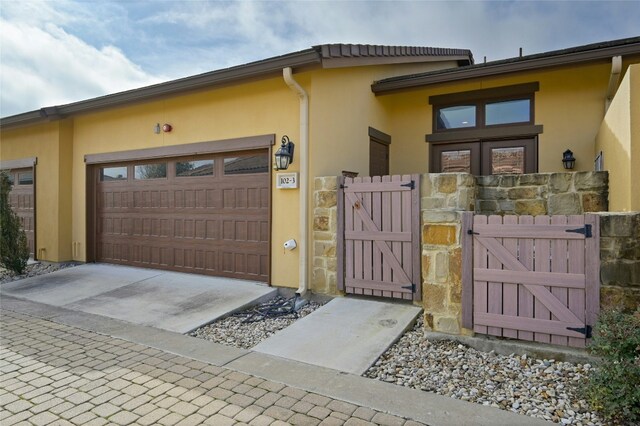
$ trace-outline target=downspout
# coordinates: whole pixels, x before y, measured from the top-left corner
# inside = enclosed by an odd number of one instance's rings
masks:
[[[622,67],[622,56],[613,56],[612,59],[612,66],[610,78],[605,101],[605,114],[609,107],[615,94],[618,84]]]
[[[300,160],[300,192],[299,213],[300,219],[299,238],[299,242],[298,246],[300,251],[299,270],[299,287],[295,294],[303,296],[308,292],[308,259],[307,255],[308,241],[308,164],[308,154],[309,132],[308,128],[309,114],[309,102],[307,92],[292,78],[292,70],[290,66],[283,69],[283,78],[286,83],[298,96],[300,100],[300,142],[297,148]]]

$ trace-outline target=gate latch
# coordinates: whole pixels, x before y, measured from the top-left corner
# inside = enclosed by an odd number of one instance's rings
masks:
[[[567,327],[567,330],[569,330],[584,334],[586,339],[587,338],[591,338],[592,336],[592,327],[589,325],[584,326],[586,327],[581,328]]]
[[[407,289],[412,291],[412,293],[415,293],[416,291],[416,285],[412,283],[411,285],[405,286],[400,287],[403,289]]]
[[[592,236],[592,225],[590,224],[585,224],[584,227],[575,229],[570,229],[566,230],[566,232],[577,233],[584,235],[585,235],[585,238],[591,238]]]

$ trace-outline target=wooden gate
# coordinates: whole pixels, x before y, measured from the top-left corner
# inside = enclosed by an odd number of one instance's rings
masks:
[[[338,193],[338,239],[337,243],[338,269],[338,288],[346,293],[413,300],[420,300],[420,256],[419,175],[396,175],[355,178],[341,178]]]
[[[469,252],[469,242],[473,244],[473,267],[471,271],[467,264],[463,272],[463,325],[478,333],[567,346],[584,347],[599,310],[599,223],[595,215],[553,216],[473,216],[472,223],[470,213],[465,219],[467,247],[462,249]]]

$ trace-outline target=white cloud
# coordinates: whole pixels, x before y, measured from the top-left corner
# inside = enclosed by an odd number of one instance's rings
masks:
[[[263,59],[325,43],[365,43],[470,48],[479,63],[486,54],[488,60],[517,56],[519,46],[528,54],[637,35],[637,24],[640,20],[640,2],[554,2],[446,1],[129,1],[26,0],[16,1],[1,1],[0,57],[1,115],[5,116],[54,104],[61,104],[167,80]]]
[[[53,16],[47,8],[42,11],[45,15],[37,15],[32,7],[24,7],[23,20],[14,20],[0,19],[2,30],[0,34],[1,52],[0,84],[2,88],[0,96],[0,115],[5,116],[36,109],[45,106],[58,105],[155,83],[164,79],[145,72],[137,65],[124,56],[116,46],[105,46],[99,49],[88,44],[47,20]],[[58,14],[54,18],[64,21],[66,15]]]

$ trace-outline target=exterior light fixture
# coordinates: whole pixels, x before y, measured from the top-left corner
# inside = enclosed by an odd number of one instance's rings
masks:
[[[172,131],[172,126],[169,124],[164,124],[162,127],[162,131],[167,133]]]
[[[571,150],[567,149],[563,154],[562,162],[565,169],[572,169],[574,168],[576,159],[574,158],[573,153]]]
[[[288,136],[284,135],[281,140],[281,146],[275,154],[275,166],[276,170],[286,170],[289,165],[293,163],[294,143],[290,141]]]
[[[155,134],[159,134],[161,130],[161,127],[159,123],[156,123],[155,127],[154,125],[154,132]]]

